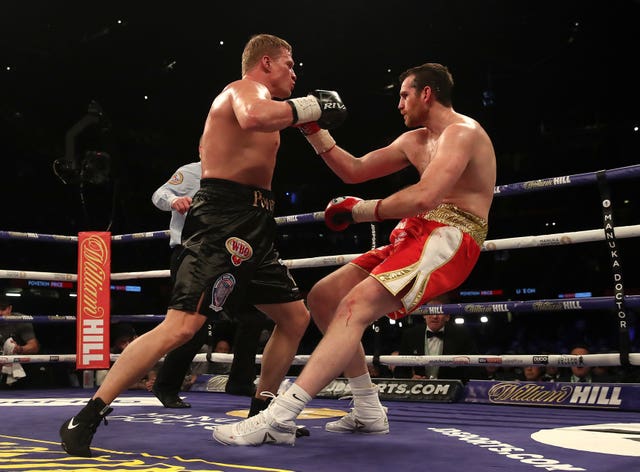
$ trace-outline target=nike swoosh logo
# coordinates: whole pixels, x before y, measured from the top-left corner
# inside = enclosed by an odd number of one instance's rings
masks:
[[[80,424],[78,423],[74,424],[73,422],[75,418],[74,416],[69,422],[67,429],[71,430],[75,428]]]
[[[303,403],[304,403],[304,400],[300,398],[294,393],[291,395],[297,400]]]

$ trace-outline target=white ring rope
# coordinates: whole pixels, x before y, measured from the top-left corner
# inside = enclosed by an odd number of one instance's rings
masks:
[[[601,241],[606,239],[604,229],[594,229],[574,232],[559,233],[535,236],[528,236],[508,238],[486,241],[483,245],[482,251],[487,251],[539,247],[554,246],[579,243]],[[615,228],[615,237],[618,239],[636,237],[640,236],[640,225],[632,225],[628,226],[620,226]]]
[[[577,366],[622,366],[620,353],[592,354],[580,356],[561,354],[533,355],[469,355],[413,356],[366,356],[366,361],[370,364],[377,362],[388,365],[401,366],[479,366],[494,365],[513,366],[544,365],[564,367]],[[606,240],[608,236],[603,228],[583,231],[508,238],[487,241],[483,244],[482,251],[489,251],[562,245]],[[596,180],[596,172],[549,179],[498,186],[493,191],[498,196],[545,188],[592,183]],[[346,264],[360,254],[341,255],[287,260],[283,262],[289,269],[322,267]],[[72,274],[0,269],[0,278],[19,279],[32,279],[52,281],[77,281],[77,274]],[[10,356],[0,355],[0,364],[13,363],[76,362],[76,354],[30,355]],[[30,239],[59,242],[77,242],[77,236],[46,235],[39,234],[0,231],[2,239]],[[121,280],[163,278],[169,277],[169,269],[133,272],[111,273],[111,280]],[[277,217],[277,224],[291,224],[323,221],[324,212]],[[129,241],[168,237],[168,230],[112,236],[113,241]],[[616,238],[630,238],[640,236],[640,225],[614,227]],[[608,171],[610,179],[634,177],[640,170],[640,165]],[[213,353],[209,356],[212,362],[231,363],[234,355]],[[311,356],[305,355],[296,355],[291,365],[305,365]],[[628,360],[631,365],[640,365],[640,353],[629,353]],[[207,354],[197,354],[193,361],[207,362]],[[375,226],[371,224],[373,244],[375,244]],[[522,309],[528,309],[531,303],[523,303]],[[111,360],[115,361],[119,356],[111,354]],[[255,362],[260,363],[262,356],[258,355]]]
[[[620,366],[620,355],[616,353],[575,355],[564,354],[488,355],[468,355],[464,354],[432,356],[385,355],[378,358],[381,364],[396,366],[482,366],[491,365],[514,366],[545,365],[562,367],[581,366]],[[0,364],[19,362],[20,363],[47,363],[76,362],[76,354],[60,354],[58,355],[0,355]],[[233,354],[211,353],[211,362],[231,363],[233,359]],[[304,365],[308,362],[310,355],[296,355],[291,365]],[[640,353],[630,353],[629,357],[631,365],[640,365]],[[201,353],[194,356],[194,362],[207,362],[207,354]],[[367,355],[366,362],[373,365],[374,356]],[[261,363],[262,355],[256,355],[256,363]],[[119,356],[111,354],[111,361],[115,361]]]
[[[490,251],[525,248],[553,246],[589,242],[600,241],[606,238],[603,228],[583,231],[519,237],[489,240],[483,244],[482,251]],[[286,266],[291,269],[326,267],[348,263],[361,254],[346,254],[340,255],[293,259],[282,261]],[[43,272],[11,270],[0,269],[0,278],[7,279],[32,279],[52,281],[77,281],[77,274]],[[124,280],[162,278],[169,277],[169,270],[151,270],[134,272],[112,273],[111,280]],[[616,239],[628,238],[640,236],[640,225],[632,225],[616,227],[615,231]]]
[[[640,165],[636,164],[619,168],[607,169],[601,171],[567,175],[494,186],[494,197],[501,197],[550,189],[571,187],[597,183],[603,174],[609,181],[632,179],[640,176]],[[37,240],[51,242],[78,242],[78,236],[18,232],[14,231],[0,231],[0,239],[18,239]],[[320,222],[324,221],[324,210],[310,213],[275,217],[276,224],[281,225],[303,224],[307,223]],[[112,242],[126,242],[145,239],[169,238],[170,234],[169,230],[163,230],[111,236]],[[376,235],[372,235],[374,240]]]

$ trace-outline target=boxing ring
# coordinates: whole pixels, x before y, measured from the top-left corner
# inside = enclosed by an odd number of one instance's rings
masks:
[[[126,391],[114,402],[108,425],[100,427],[93,441],[94,458],[68,457],[59,446],[58,427],[64,419],[73,415],[92,396],[93,388],[73,389],[0,390],[0,470],[72,470],[235,471],[239,470],[284,471],[333,471],[356,467],[362,470],[444,471],[461,469],[476,470],[640,470],[640,384],[577,385],[558,383],[553,389],[524,382],[469,382],[459,398],[447,397],[422,401],[395,395],[399,384],[387,391],[390,382],[378,383],[384,403],[389,409],[390,435],[375,436],[334,434],[323,431],[325,421],[347,413],[350,404],[336,395],[318,395],[303,412],[298,422],[308,427],[312,437],[298,439],[295,447],[234,448],[222,446],[211,439],[210,429],[216,424],[237,420],[247,413],[248,399],[205,388],[182,393],[193,406],[188,410],[165,410],[150,392]],[[623,261],[618,246],[619,240],[640,236],[640,225],[615,226],[608,182],[640,177],[640,165],[499,186],[495,187],[496,198],[564,187],[598,184],[601,198],[602,228],[579,231],[499,239],[485,241],[482,251],[516,250],[602,241],[609,248],[613,296],[447,304],[421,307],[419,313],[434,311],[454,315],[609,310],[619,333],[619,352],[578,356],[562,354],[419,356],[367,356],[368,362],[397,365],[458,365],[481,366],[494,362],[503,366],[547,365],[556,366],[620,366],[633,369],[640,365],[640,353],[631,352],[629,310],[640,306],[640,295],[626,295],[622,272]],[[343,265],[359,254],[344,254],[283,261],[292,270]],[[76,282],[77,274],[0,269],[0,278]],[[0,355],[0,363],[66,363],[76,361],[76,355],[63,353],[47,355]],[[0,239],[18,239],[59,244],[77,244],[79,237],[0,231]],[[133,272],[111,273],[111,282],[169,277],[168,269]],[[168,230],[112,236],[114,244],[168,238]],[[75,315],[9,317],[11,322],[73,323]],[[323,212],[277,217],[279,226],[323,221]],[[112,321],[159,322],[164,315],[112,315]],[[211,354],[213,362],[231,362],[231,354]],[[424,394],[436,383],[426,380],[416,392]],[[297,355],[294,364],[304,365],[309,356]],[[405,388],[416,390],[416,383],[408,382]],[[196,358],[206,362],[204,353]]]

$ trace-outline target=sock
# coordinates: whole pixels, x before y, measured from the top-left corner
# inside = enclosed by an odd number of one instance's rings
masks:
[[[361,375],[357,377],[348,378],[348,382],[352,390],[354,389],[362,389],[371,388],[373,385],[370,375],[367,371],[366,373]]]
[[[380,412],[383,408],[378,395],[378,387],[373,384],[368,372],[360,376],[347,379],[353,395],[354,408],[357,410],[357,416],[362,417],[380,417]]]
[[[294,421],[296,417],[300,414],[307,404],[312,398],[309,394],[296,384],[294,382],[287,390],[284,394],[278,396],[275,401],[270,410],[274,418],[275,419],[280,422]]]

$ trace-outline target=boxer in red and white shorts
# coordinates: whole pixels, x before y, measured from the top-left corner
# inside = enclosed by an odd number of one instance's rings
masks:
[[[403,308],[387,315],[393,319],[402,318],[430,300],[459,286],[468,276],[476,263],[487,232],[487,223],[484,219],[464,211],[451,204],[441,204],[435,209],[418,216],[402,219],[391,233],[389,245],[371,250],[356,258],[351,263],[363,269],[380,282],[389,292],[395,295],[408,288],[407,292],[401,299]]]
[[[300,129],[314,150],[334,173],[346,184],[358,184],[391,175],[406,168],[413,168],[419,177],[418,181],[381,199],[364,200],[350,195],[331,199],[324,212],[325,223],[332,231],[343,231],[351,224],[389,220],[402,221],[393,233],[390,245],[370,252],[330,273],[314,284],[307,297],[307,303],[315,324],[324,335],[294,383],[257,416],[232,425],[215,426],[214,436],[223,443],[236,445],[293,444],[295,419],[312,399],[333,379],[339,376],[346,376],[353,400],[353,408],[348,414],[325,425],[325,431],[337,433],[388,434],[390,430],[386,410],[380,402],[378,388],[371,380],[361,339],[364,331],[385,314],[390,313],[392,317],[404,316],[432,297],[455,288],[468,276],[479,255],[487,230],[486,222],[494,195],[496,176],[496,157],[491,138],[477,121],[454,110],[452,100],[453,77],[445,65],[428,62],[408,69],[400,75],[399,99],[397,107],[408,130],[386,145],[357,157],[338,145],[330,132],[317,125],[306,123]]]

